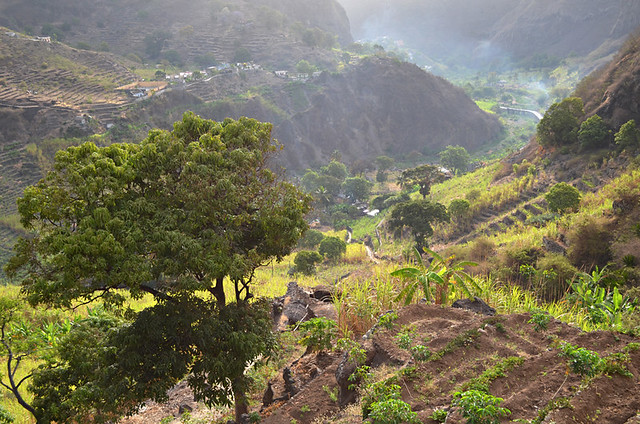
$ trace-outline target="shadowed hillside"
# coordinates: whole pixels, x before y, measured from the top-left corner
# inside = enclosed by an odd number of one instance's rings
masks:
[[[628,40],[615,58],[607,65],[584,80],[577,89],[576,94],[583,99],[585,106],[585,112],[589,115],[597,114],[604,119],[613,127],[617,128],[629,120],[634,119],[640,123],[640,34],[637,33]]]

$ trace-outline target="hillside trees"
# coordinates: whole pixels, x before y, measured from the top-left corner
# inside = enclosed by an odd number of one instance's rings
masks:
[[[551,105],[538,125],[537,130],[537,134],[538,142],[544,146],[560,146],[572,144],[578,141],[579,122],[584,113],[582,99],[575,97],[569,97],[558,103]]]
[[[426,164],[403,171],[399,180],[402,187],[406,189],[415,185],[419,185],[419,193],[423,196],[423,200],[430,193],[431,187],[434,184],[444,181],[446,177],[439,167],[432,165]]]
[[[604,120],[597,115],[595,115],[583,121],[578,132],[578,138],[581,145],[585,148],[595,148],[607,145],[609,141],[609,130]]]
[[[618,132],[614,135],[615,143],[623,148],[637,148],[640,144],[640,132],[636,125],[635,120],[630,120],[623,124],[620,128]]]
[[[271,125],[245,118],[216,123],[188,113],[170,131],[152,130],[141,144],[114,144],[100,149],[89,142],[57,153],[53,170],[35,186],[27,188],[18,206],[23,226],[35,235],[19,240],[5,271],[13,278],[20,276],[23,292],[31,304],[64,307],[99,299],[109,307],[121,307],[124,300],[123,287],[134,299],[150,292],[157,303],[134,315],[131,323],[111,333],[99,359],[102,372],[74,384],[75,392],[87,386],[100,391],[99,405],[88,403],[83,408],[120,413],[133,412],[146,399],[164,400],[167,389],[186,376],[197,398],[208,404],[229,404],[234,397],[237,415],[246,411],[245,392],[249,383],[244,373],[246,367],[274,348],[267,311],[260,302],[253,302],[250,284],[255,268],[289,253],[306,227],[303,217],[310,208],[310,199],[266,166],[277,146],[270,138]],[[229,284],[234,297],[228,300],[224,285]],[[58,376],[61,385],[70,380]],[[56,421],[72,420],[61,416]]]
[[[393,231],[395,236],[400,236],[404,228],[408,228],[412,233],[418,250],[428,246],[427,240],[433,233],[432,224],[436,222],[449,222],[449,216],[445,206],[439,203],[424,200],[414,200],[396,205],[392,211],[388,224],[391,231]]]
[[[551,188],[547,194],[544,195],[549,205],[549,209],[554,212],[562,212],[571,209],[576,209],[580,203],[581,195],[579,191],[574,187],[564,182],[560,182],[551,187]]]
[[[463,173],[467,170],[470,160],[470,156],[464,147],[460,146],[446,146],[448,147],[439,154],[441,164],[445,167],[452,170],[453,172],[457,174],[462,172]]]

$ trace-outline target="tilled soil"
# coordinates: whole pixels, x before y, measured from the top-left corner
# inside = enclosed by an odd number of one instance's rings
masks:
[[[546,330],[535,331],[530,314],[499,315],[488,317],[464,310],[427,305],[412,305],[400,310],[391,328],[377,330],[364,344],[369,350],[368,358],[374,374],[382,369],[386,378],[395,374],[402,389],[402,396],[423,423],[436,423],[431,417],[434,410],[445,408],[450,412],[445,423],[464,423],[465,419],[457,407],[452,407],[453,394],[464,389],[464,385],[507,358],[518,357],[522,362],[489,383],[489,393],[504,399],[502,405],[512,412],[499,422],[528,422],[538,418],[543,423],[636,423],[640,412],[640,349],[626,348],[631,343],[640,343],[640,339],[612,332],[584,332],[552,318]],[[339,353],[307,353],[288,365],[297,393],[287,401],[284,381],[281,375],[272,381],[273,399],[282,398],[261,411],[262,424],[278,424],[323,422],[359,423],[363,421],[358,407],[340,408],[336,395],[338,388],[336,373],[344,355]],[[586,379],[570,370],[566,359],[559,355],[561,341],[595,351],[603,358],[614,353],[629,352],[629,361],[623,364],[632,376],[613,374]],[[414,329],[413,344],[423,344],[433,353],[432,360],[415,361],[409,351],[398,346],[397,335],[408,328]],[[124,422],[131,423],[157,423],[160,417],[175,414],[180,400],[173,399],[171,408],[156,412],[152,418],[149,410]],[[184,390],[183,394],[187,400],[190,392]]]

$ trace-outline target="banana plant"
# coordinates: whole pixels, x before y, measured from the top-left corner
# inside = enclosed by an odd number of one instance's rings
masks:
[[[458,289],[471,298],[472,296],[469,286],[479,291],[479,287],[472,277],[463,268],[470,266],[477,266],[476,262],[466,261],[455,262],[455,256],[445,258],[429,248],[423,249],[434,258],[427,266],[418,250],[414,248],[415,266],[402,268],[392,272],[390,275],[411,282],[402,289],[396,298],[396,301],[403,301],[406,306],[413,301],[416,291],[421,290],[428,303],[445,304],[448,300],[451,293]]]

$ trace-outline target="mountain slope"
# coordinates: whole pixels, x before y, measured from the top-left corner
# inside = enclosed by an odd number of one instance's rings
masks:
[[[247,49],[256,61],[278,65],[295,63],[303,56],[323,56],[322,48],[314,51],[319,39],[336,36],[341,43],[349,43],[351,39],[348,20],[342,7],[333,0],[240,0],[229,3],[218,0],[195,0],[184,2],[161,0],[152,2],[141,0],[99,0],[88,2],[81,0],[57,0],[49,2],[38,0],[0,0],[0,24],[36,34],[54,32],[58,38],[70,44],[83,43],[122,54],[133,53],[146,60],[159,61],[167,51],[175,51],[172,60],[190,61],[201,56],[212,55],[217,61],[231,61],[239,49]]]
[[[380,155],[411,156],[414,161],[419,154],[435,154],[450,144],[457,144],[473,150],[499,137],[502,127],[497,117],[482,111],[462,91],[446,81],[422,70],[414,65],[385,58],[371,57],[339,74],[326,73],[305,83],[288,81],[263,71],[255,71],[240,75],[229,74],[187,87],[190,98],[176,99],[176,91],[155,99],[142,109],[135,110],[128,116],[134,121],[149,121],[155,126],[168,128],[181,114],[180,102],[188,102],[188,108],[205,117],[218,120],[230,117],[247,116],[274,123],[273,135],[285,146],[280,162],[289,170],[299,171],[324,164],[335,150],[341,152],[343,161],[348,164],[360,160],[369,161]]]
[[[640,33],[637,33],[628,40],[615,58],[608,64],[585,79],[576,90],[576,95],[582,98],[585,105],[585,112],[589,115],[597,114],[608,122],[611,127],[618,128],[630,119],[640,122]]]
[[[356,37],[373,38],[385,35],[404,40],[406,45],[419,50],[428,55],[449,63],[461,63],[470,66],[529,61],[545,56],[563,59],[570,56],[589,57],[588,61],[592,67],[598,64],[598,60],[615,52],[621,45],[627,35],[640,25],[640,3],[626,0],[559,0],[482,0],[471,2],[463,0],[401,0],[390,5],[382,0],[373,0],[365,3],[357,0],[342,0],[352,22],[352,31]]]

